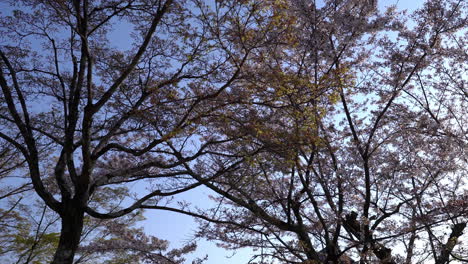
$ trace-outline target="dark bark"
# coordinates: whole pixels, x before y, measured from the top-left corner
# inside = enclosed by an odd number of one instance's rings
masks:
[[[395,264],[397,263],[393,260],[391,252],[392,250],[377,242],[371,237],[369,237],[370,248],[371,248],[374,254],[379,260],[381,264]],[[343,221],[345,228],[352,234],[357,237],[361,239],[363,235],[360,229],[361,224],[358,222],[357,217],[358,216],[356,212],[352,212],[347,215]]]
[[[371,245],[373,252],[378,259],[379,259],[381,264],[396,264],[396,263],[392,258],[392,250],[386,247],[379,243],[375,242],[374,241]]]
[[[440,255],[437,259],[436,264],[444,264],[449,263],[450,255],[457,243],[459,237],[463,234],[463,230],[464,230],[467,224],[468,223],[458,223],[460,224],[455,224],[452,228],[452,233],[443,247]]]
[[[79,245],[82,229],[83,229],[84,211],[76,200],[70,200],[63,203],[63,207],[61,213],[61,233],[59,243],[53,259],[52,264],[72,264],[75,253]]]

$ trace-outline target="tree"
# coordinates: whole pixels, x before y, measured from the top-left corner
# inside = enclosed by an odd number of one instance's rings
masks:
[[[466,105],[466,3],[460,0],[429,1],[408,20],[392,8],[380,13],[376,1],[332,0],[319,3],[305,0],[237,1],[161,0],[79,1],[19,0],[19,10],[0,18],[0,88],[0,139],[15,147],[12,155],[23,161],[32,186],[46,206],[60,216],[61,231],[52,263],[72,263],[76,255],[84,261],[93,248],[107,247],[113,253],[103,261],[124,261],[128,251],[141,261],[160,261],[166,247],[165,243],[147,236],[130,226],[124,236],[115,232],[115,225],[125,226],[140,208],[170,210],[191,215],[213,223],[202,227],[201,235],[222,241],[226,247],[254,247],[260,249],[260,263],[274,259],[287,263],[342,263],[359,261],[363,263],[421,263],[429,260],[444,264],[453,259],[464,259],[461,236],[466,226]],[[218,195],[219,207],[203,212],[167,205],[168,198],[204,184]],[[85,221],[109,220],[99,230],[108,234],[103,240],[83,244]],[[129,26],[135,41],[131,48],[116,48],[112,33]],[[136,188],[125,194],[119,204],[98,202],[105,196],[135,183]],[[177,263],[180,255],[194,247],[166,253]],[[115,239],[126,243],[115,245]]]
[[[248,64],[251,73],[233,85],[233,95],[238,102],[225,117],[212,125],[220,137],[229,137],[234,134],[248,134],[225,147],[233,156],[258,149],[257,155],[242,163],[238,169],[205,184],[220,196],[214,198],[220,205],[209,212],[191,212],[212,224],[203,224],[199,235],[218,241],[227,248],[253,247],[259,249],[258,263],[346,263],[448,263],[453,260],[467,261],[466,250],[467,238],[462,236],[468,217],[466,170],[467,66],[466,34],[468,5],[463,1],[428,1],[405,20],[406,15],[391,7],[380,13],[376,1],[324,1],[322,6],[314,1],[301,0],[284,3],[283,15],[293,21],[294,44],[270,46],[258,51],[255,63]],[[192,168],[193,176],[202,173],[203,169]],[[252,91],[247,95],[238,91]]]
[[[163,204],[166,198],[197,187],[235,167],[244,159],[240,156],[229,160],[218,170],[207,170],[199,177],[193,178],[184,166],[206,158],[223,157],[225,153],[210,151],[217,145],[231,141],[240,136],[219,140],[210,136],[211,132],[206,124],[209,116],[230,102],[222,99],[229,88],[239,77],[242,69],[253,50],[269,44],[272,38],[263,38],[279,24],[269,23],[255,15],[263,10],[262,2],[248,4],[238,1],[224,1],[206,5],[204,1],[142,0],[96,1],[81,0],[59,1],[24,0],[14,2],[19,8],[1,17],[0,76],[1,95],[0,138],[12,145],[25,162],[27,174],[36,193],[48,207],[60,216],[60,236],[52,263],[72,263],[79,246],[87,216],[98,219],[112,219],[125,216],[141,208]],[[135,197],[129,196],[122,202],[123,207],[106,208],[94,202],[102,196],[104,188],[117,188],[137,182],[138,194],[146,188],[146,194]],[[134,44],[127,49],[115,47],[115,39],[110,38],[111,32],[131,27]],[[261,23],[269,26],[256,35],[251,29]]]
[[[152,236],[148,236],[143,233],[141,228],[136,228],[144,219],[141,214],[142,212],[138,211],[116,219],[104,220],[97,219],[86,216],[84,220],[84,224],[79,246],[73,263],[77,264],[108,263],[182,263],[184,260],[183,256],[195,250],[196,244],[190,243],[178,249],[168,249],[169,242]],[[59,241],[60,229],[57,224],[60,217],[40,200],[31,201],[30,192],[21,197],[17,195],[13,197],[14,206],[9,207],[8,211],[2,211],[0,224],[2,231],[0,238],[1,247],[0,256],[0,262],[25,264],[32,263],[51,263]],[[128,196],[128,191],[124,188],[104,188],[100,193],[99,199],[94,199],[92,203],[99,203],[103,208],[115,207],[112,201],[121,200]],[[192,263],[202,263],[203,259],[195,259]]]

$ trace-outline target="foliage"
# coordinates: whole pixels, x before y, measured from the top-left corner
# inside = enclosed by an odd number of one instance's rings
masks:
[[[34,246],[39,257],[53,249],[53,241],[59,236],[52,263],[100,262],[182,263],[184,254],[196,249],[194,245],[168,251],[167,242],[147,235],[134,225],[142,219],[137,215],[140,209],[168,210],[197,217],[202,221],[200,235],[217,241],[226,248],[252,247],[259,250],[251,262],[266,263],[425,263],[430,260],[438,264],[465,258],[463,233],[467,222],[466,155],[466,70],[467,53],[466,48],[467,4],[463,0],[429,1],[409,16],[393,7],[381,11],[374,0],[287,1],[283,0],[210,1],[192,0],[84,0],[60,1],[23,0],[12,2],[18,9],[0,17],[0,140],[10,147],[0,150],[0,161],[13,160],[5,167],[4,176],[19,172],[27,177],[26,185],[7,190],[2,197],[14,197],[31,185],[46,207],[60,222],[60,229],[47,232],[38,225],[32,225],[16,210],[15,199],[0,220],[18,221],[18,228],[12,228],[12,244],[18,254]],[[219,205],[211,210],[196,210],[187,203],[171,204],[174,196],[203,185],[212,190]],[[129,28],[132,44],[119,46],[111,36]]]
[[[146,236],[141,228],[137,228],[145,219],[139,211],[114,220],[100,220],[85,216],[81,240],[74,263],[92,264],[99,263],[183,263],[184,259],[182,256],[196,249],[196,244],[187,245],[179,249],[169,249],[169,242],[150,236]],[[47,263],[51,262],[58,244],[60,235],[57,224],[59,217],[52,211],[47,209],[44,204],[39,201],[33,202],[25,198],[32,193],[25,192],[21,197],[17,194],[10,197],[15,204],[10,207],[10,211],[0,210],[2,217],[0,223],[2,227],[0,261],[11,263],[31,264]],[[100,194],[100,198],[92,201],[100,204],[104,208],[116,207],[111,202],[121,200],[128,196],[128,191],[122,188],[113,189],[105,188]],[[202,263],[203,259],[196,259],[193,263]],[[32,202],[36,206],[31,209]]]
[[[466,43],[466,19],[467,5],[461,1],[429,1],[411,16],[414,26],[392,7],[382,13],[366,1],[327,1],[320,7],[313,1],[292,1],[285,14],[294,17],[293,35],[298,36],[293,45],[266,47],[261,54],[268,54],[267,59],[257,59],[242,80],[233,85],[233,100],[238,102],[214,128],[221,135],[244,134],[243,138],[225,146],[232,156],[256,149],[259,153],[232,171],[206,185],[220,195],[214,198],[220,205],[209,212],[198,212],[213,224],[202,225],[200,235],[217,241],[226,248],[254,247],[258,249],[258,263],[344,263],[447,263],[453,259],[466,259],[466,238],[460,237],[467,222],[466,142],[466,48],[459,43]]]

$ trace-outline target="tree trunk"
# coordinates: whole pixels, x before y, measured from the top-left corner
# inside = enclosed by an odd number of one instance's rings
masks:
[[[63,211],[61,214],[61,225],[62,223],[60,238],[58,246],[53,259],[52,264],[72,264],[74,257],[76,251],[79,245],[81,234],[83,228],[84,212],[80,207],[76,201],[70,200],[69,202],[65,202],[63,207]]]
[[[467,225],[466,221],[465,223],[461,223],[455,224],[452,228],[452,232],[445,245],[443,246],[442,251],[436,262],[436,264],[444,264],[449,263],[450,258],[450,254],[451,254],[458,241],[458,239],[463,233],[463,231]]]

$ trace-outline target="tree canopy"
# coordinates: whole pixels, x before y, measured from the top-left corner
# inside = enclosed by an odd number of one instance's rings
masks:
[[[11,225],[0,240],[20,256],[17,263],[32,263],[33,259],[55,263],[84,263],[95,260],[111,263],[183,263],[183,255],[196,249],[194,244],[168,251],[167,242],[145,234],[134,225],[141,220],[141,210],[167,210],[192,216],[200,221],[199,236],[219,242],[221,246],[232,249],[247,247],[259,249],[250,263],[448,263],[452,261],[468,261],[465,231],[468,217],[467,152],[467,2],[460,0],[431,0],[409,15],[393,6],[381,7],[376,0],[275,0],[217,1],[187,0],[81,0],[59,1],[24,0],[13,3],[18,8],[0,17],[0,141],[0,181],[17,174],[21,179],[0,192],[6,205],[1,209],[0,224]],[[202,186],[212,191],[215,205],[211,210],[197,210],[195,205],[171,203],[172,197]],[[40,208],[29,221],[20,211],[21,194],[31,189],[38,195]],[[114,34],[122,34],[128,29],[131,46],[120,45]],[[58,233],[46,230],[57,223]]]

